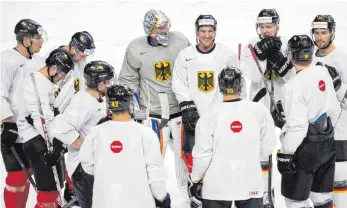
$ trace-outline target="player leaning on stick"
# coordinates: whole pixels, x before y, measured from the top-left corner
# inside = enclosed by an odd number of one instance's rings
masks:
[[[24,141],[24,152],[31,164],[34,174],[38,190],[36,208],[46,207],[53,208],[58,207],[57,198],[60,194],[58,191],[63,184],[64,178],[64,168],[61,160],[66,150],[65,149],[62,142],[52,137],[52,132],[54,117],[53,103],[54,99],[54,84],[63,79],[70,70],[73,70],[74,66],[72,58],[68,52],[63,49],[56,49],[50,53],[49,57],[45,60],[45,66],[27,76],[24,81],[22,91],[15,95],[21,97],[21,106],[19,106],[19,117],[17,121],[19,135]],[[56,172],[52,170],[55,168]]]

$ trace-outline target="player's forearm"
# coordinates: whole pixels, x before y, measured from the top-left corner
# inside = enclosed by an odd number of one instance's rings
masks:
[[[193,168],[192,172],[191,177],[193,181],[197,181],[204,177],[207,170],[210,164],[212,159],[212,155],[207,157],[201,158],[197,158],[193,156]]]
[[[152,183],[151,182],[150,187],[153,195],[157,200],[161,200],[164,199],[168,192],[167,193],[166,185],[165,181],[156,181]]]

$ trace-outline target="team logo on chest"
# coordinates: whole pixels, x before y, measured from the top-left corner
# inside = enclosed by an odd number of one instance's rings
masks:
[[[153,62],[154,68],[156,80],[159,82],[163,82],[164,83],[170,80],[171,80],[172,76],[172,69],[171,61],[167,60],[165,60],[163,61]]]
[[[214,90],[214,72],[212,71],[198,71],[197,73],[198,83],[198,87],[199,91],[206,93],[210,92]]]

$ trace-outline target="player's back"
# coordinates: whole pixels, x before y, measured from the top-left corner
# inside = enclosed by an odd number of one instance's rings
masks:
[[[310,67],[300,71],[287,83],[284,86],[283,91],[285,95],[284,110],[288,112],[292,110],[299,110],[301,109],[289,109],[285,105],[285,103],[293,103],[292,99],[296,100],[294,103],[298,100],[306,105],[307,109],[307,118],[309,122],[314,122],[318,118],[324,113],[326,113],[332,118],[333,124],[336,119],[336,113],[339,107],[337,101],[336,97],[335,92],[331,78],[326,68],[321,66],[310,65]],[[293,108],[296,106],[291,106]]]
[[[203,195],[210,199],[227,200],[236,200],[245,199],[248,197],[261,197],[263,193],[262,171],[260,163],[261,159],[269,156],[275,147],[275,138],[274,125],[270,114],[265,106],[261,104],[245,100],[226,102],[217,104],[210,110],[208,118],[204,116],[202,119],[210,119],[210,126],[213,136],[213,158],[204,178],[204,184]],[[205,136],[201,135],[202,140]]]
[[[135,122],[126,122],[108,121],[98,126],[97,138],[94,142],[95,157],[94,166],[94,177],[95,175],[93,206],[96,207],[137,207],[141,208],[154,207],[154,199],[150,189],[149,183],[154,181],[147,173],[148,160],[145,159],[151,154],[150,151],[158,151],[158,157],[160,157],[159,148],[155,149],[158,146],[152,145],[153,149],[149,150],[145,147],[148,139],[156,140],[156,136],[151,138],[147,135],[155,135],[152,130],[142,125]],[[157,171],[158,177],[161,177],[161,171]],[[161,168],[161,163],[159,160],[158,167]]]

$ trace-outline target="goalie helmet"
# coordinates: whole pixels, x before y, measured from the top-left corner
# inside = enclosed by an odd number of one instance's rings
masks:
[[[242,75],[240,70],[234,67],[230,67],[228,66],[224,68],[223,69],[219,74],[218,77],[218,82],[220,90],[220,92],[224,95],[239,93],[241,92],[242,86]]]
[[[45,61],[46,66],[51,67],[49,66],[56,65],[57,67],[57,69],[58,73],[63,72],[66,74],[67,74],[72,70],[74,69],[74,63],[72,57],[69,52],[61,48],[59,48],[54,50],[53,50]]]
[[[203,26],[211,26],[214,30],[215,32],[217,29],[217,22],[215,18],[211,15],[198,15],[200,16],[196,19],[195,24],[195,28],[196,32],[198,32],[200,27]]]
[[[108,107],[108,110],[113,111],[111,112],[124,111],[129,110],[131,108],[132,98],[133,95],[131,90],[128,88],[122,85],[111,85],[111,86],[107,88],[106,99]]]
[[[74,46],[77,51],[75,52],[77,53],[80,51],[86,55],[88,55],[89,56],[94,54],[95,52],[95,46],[94,41],[92,36],[89,32],[85,31],[81,31],[83,32],[78,32],[73,35],[70,42],[70,46]]]
[[[167,28],[166,32],[158,33],[155,37],[158,43],[165,46],[168,45],[168,36],[169,30],[171,26],[171,23],[169,19],[164,12],[163,12],[159,10],[150,10],[148,11],[147,11],[144,17],[143,24],[144,30],[147,35],[151,34],[155,28]]]
[[[312,60],[313,52],[314,48],[314,44],[310,37],[306,35],[294,35],[288,42],[288,48],[287,50],[290,55],[291,55],[293,60],[298,61],[307,62]]]
[[[106,82],[111,80],[113,79],[115,75],[114,73],[114,69],[111,65],[104,61],[96,60],[98,61],[92,61],[87,64],[84,69],[84,77],[86,81],[86,85],[90,88],[92,88],[96,89],[99,82],[105,82],[105,83],[106,85],[110,84]]]

